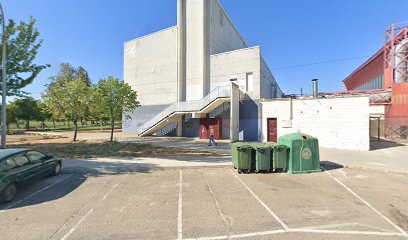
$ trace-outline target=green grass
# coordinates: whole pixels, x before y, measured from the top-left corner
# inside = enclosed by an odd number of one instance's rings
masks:
[[[51,121],[47,121],[45,122],[46,128],[43,130],[41,127],[41,122],[36,121],[32,121],[31,123],[30,121],[30,131],[37,131],[54,132],[69,131],[73,131],[74,129],[73,124],[71,123],[65,122],[65,124],[62,122],[55,122],[55,129],[54,127],[54,123]],[[78,132],[79,131],[101,130],[101,126],[98,124],[93,125],[89,122],[86,123],[88,124],[83,126],[79,124],[78,128]],[[26,130],[25,126],[25,122],[23,122],[19,121],[19,126],[18,128],[16,123],[14,123],[10,124],[10,131],[17,131]],[[107,130],[111,129],[109,124],[105,124],[102,126],[102,130]],[[115,129],[121,129],[121,123],[115,123]]]

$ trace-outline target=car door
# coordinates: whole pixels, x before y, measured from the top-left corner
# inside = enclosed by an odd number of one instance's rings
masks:
[[[36,151],[29,151],[25,154],[29,157],[30,163],[35,169],[36,173],[39,177],[49,175],[52,170],[53,170],[54,166],[54,162],[49,159],[46,158],[48,157],[44,154],[40,152]]]
[[[15,162],[17,166],[15,169],[16,169],[18,177],[18,179],[20,183],[27,183],[33,180],[36,176],[35,166],[30,164],[30,162],[28,158],[25,154],[26,153],[20,153],[13,156],[12,157],[12,158]]]
[[[7,158],[0,161],[0,170],[1,174],[0,175],[1,179],[0,180],[0,185],[4,185],[2,186],[4,187],[10,183],[13,182],[18,182],[18,174],[17,165],[14,160],[10,157]]]

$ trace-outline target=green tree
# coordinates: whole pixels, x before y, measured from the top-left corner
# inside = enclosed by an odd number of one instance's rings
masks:
[[[38,65],[33,63],[37,55],[38,50],[41,46],[43,41],[39,37],[40,34],[35,25],[36,20],[31,17],[28,23],[22,21],[18,24],[13,20],[10,19],[5,31],[7,42],[7,96],[24,96],[28,94],[20,90],[33,82],[33,81],[42,70],[50,66],[51,65]],[[0,40],[0,49],[2,48],[2,43]],[[0,60],[2,56],[2,52],[0,51]]]
[[[110,75],[107,79],[103,79],[99,81],[96,87],[97,94],[99,98],[98,103],[96,107],[100,109],[105,115],[109,116],[111,127],[111,132],[110,141],[113,141],[114,125],[115,120],[120,120],[123,116],[128,119],[132,117],[126,113],[130,112],[139,106],[139,102],[137,100],[137,93],[131,89],[131,88],[127,83],[111,76]]]
[[[45,123],[46,120],[48,120],[52,119],[52,114],[51,110],[47,107],[45,103],[41,101],[37,101],[37,105],[39,110],[38,115],[37,121],[41,121],[41,128],[44,130],[46,126]]]
[[[40,111],[39,107],[38,106],[38,100],[36,100],[31,97],[28,97],[24,98],[16,99],[14,102],[16,113],[16,118],[19,119],[24,120],[26,123],[26,129],[29,130],[30,128],[30,121],[39,119]]]
[[[62,64],[59,72],[57,76],[51,77],[51,83],[47,87],[43,97],[44,102],[55,118],[66,119],[74,124],[74,135],[73,140],[76,141],[77,139],[78,122],[81,118],[85,118],[89,112],[89,108],[91,93],[91,89],[81,75],[79,75],[77,70],[68,64]]]
[[[18,125],[17,110],[14,102],[12,102],[6,105],[7,119],[7,130],[9,133],[10,129],[10,123],[16,123],[18,127]]]

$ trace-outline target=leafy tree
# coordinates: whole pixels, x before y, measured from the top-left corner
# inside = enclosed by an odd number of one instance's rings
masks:
[[[37,121],[41,121],[41,127],[44,131],[45,125],[45,121],[49,119],[52,119],[52,114],[51,110],[47,107],[45,103],[41,101],[37,101],[37,105],[39,110],[38,115]],[[55,123],[54,124],[55,126]]]
[[[14,102],[12,102],[6,105],[7,119],[7,129],[8,133],[10,130],[10,126],[9,128],[10,123],[16,123],[18,127],[18,125],[17,110]]]
[[[62,118],[72,122],[74,126],[74,135],[73,139],[75,142],[77,138],[78,122],[81,118],[85,118],[89,111],[90,98],[91,94],[91,87],[88,86],[82,75],[78,74],[78,71],[69,64],[62,64],[59,72],[57,76],[51,77],[51,83],[48,85],[43,97],[44,102],[55,118]]]
[[[27,98],[16,99],[14,102],[16,113],[16,117],[19,119],[26,121],[26,129],[29,130],[30,128],[30,121],[39,119],[40,112],[40,108],[38,106],[38,101],[34,99],[31,97],[25,97]]]
[[[7,96],[24,96],[28,94],[20,90],[30,84],[31,84],[41,71],[50,66],[51,65],[37,65],[33,63],[37,55],[38,50],[42,44],[42,40],[38,39],[40,34],[37,28],[34,26],[36,21],[35,19],[31,17],[28,23],[22,22],[22,21],[18,24],[13,20],[10,19],[5,31],[7,42]],[[0,49],[2,48],[2,41],[0,41]],[[0,50],[0,59],[2,58],[2,53]],[[2,69],[0,70],[0,76],[2,76]]]
[[[104,119],[108,118],[106,112],[101,103],[102,99],[102,94],[97,85],[93,86],[92,87],[92,92],[91,96],[90,105],[92,106],[89,110],[90,115],[89,116],[91,119],[99,121],[100,127],[102,131],[102,124]]]
[[[113,77],[109,76],[107,79],[103,79],[99,81],[96,87],[97,94],[99,98],[97,106],[103,113],[110,117],[111,128],[111,132],[110,141],[113,141],[114,125],[114,121],[122,118],[122,114],[124,114],[124,117],[128,119],[132,117],[126,113],[131,111],[140,106],[137,100],[137,93],[131,89],[129,85],[123,81]]]

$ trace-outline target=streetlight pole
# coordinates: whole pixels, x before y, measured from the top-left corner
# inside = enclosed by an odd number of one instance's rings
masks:
[[[6,98],[7,94],[6,89],[7,91],[6,78],[6,44],[7,42],[5,28],[5,17],[1,3],[0,2],[0,7],[2,23],[2,107],[1,114],[2,118],[1,124],[2,122],[1,129],[1,148],[4,149],[6,148],[6,140],[7,129],[6,108]]]

